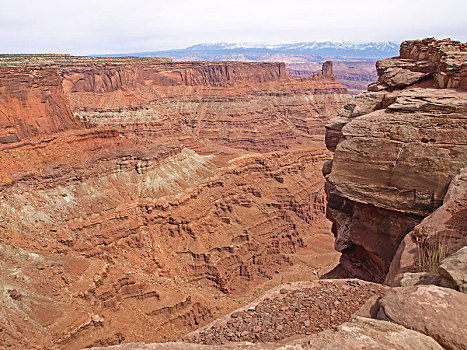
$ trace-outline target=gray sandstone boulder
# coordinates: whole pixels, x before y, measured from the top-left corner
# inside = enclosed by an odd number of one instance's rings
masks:
[[[443,349],[440,345],[430,337],[413,330],[408,329],[400,325],[385,321],[359,317],[355,317],[354,319],[339,326],[334,330],[328,330],[308,337],[305,341],[301,341],[294,344],[284,346],[279,349],[284,350],[333,350],[337,349],[356,350],[366,349],[383,350],[388,350],[437,349]]]
[[[448,281],[452,283],[453,287],[463,293],[467,293],[467,245],[459,250],[442,261],[438,269],[440,275],[441,275]]]
[[[442,277],[439,275],[427,272],[419,272],[417,273],[404,273],[402,280],[400,282],[401,287],[407,287],[421,285],[436,285],[440,286],[449,287],[449,285],[442,285]]]
[[[430,285],[426,286],[420,286],[397,288],[390,289],[379,301],[380,305],[379,319],[386,318],[405,327],[425,334],[433,338],[446,349],[467,349],[467,295],[451,289]]]

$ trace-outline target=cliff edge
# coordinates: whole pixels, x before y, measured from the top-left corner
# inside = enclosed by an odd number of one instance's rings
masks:
[[[333,232],[336,238],[335,249],[342,252],[340,268],[350,275],[373,281],[384,282],[401,240],[421,222],[426,226],[426,217],[439,214],[442,205],[448,202],[446,195],[450,184],[467,162],[467,44],[449,40],[426,39],[401,43],[400,57],[384,59],[377,63],[379,81],[369,86],[369,91],[360,95],[352,102],[346,105],[341,113],[326,126],[326,145],[334,154],[333,160],[324,167],[328,200],[327,216],[333,223]],[[453,219],[450,224],[452,232],[445,230],[437,236],[450,242],[450,253],[467,244],[465,225]],[[417,252],[412,253],[412,263],[405,263],[407,272],[415,269]],[[426,237],[418,237],[419,246],[427,246]],[[465,209],[465,201],[458,203],[455,212]],[[414,230],[423,236],[420,225]],[[392,266],[391,276],[398,274]],[[452,210],[449,215],[455,215]]]

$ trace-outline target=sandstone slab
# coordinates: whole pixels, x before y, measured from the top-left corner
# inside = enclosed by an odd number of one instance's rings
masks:
[[[467,320],[465,316],[467,301],[467,295],[450,289],[436,286],[415,286],[417,287],[394,288],[388,291],[380,300],[381,309],[384,313],[379,317],[386,317],[390,320],[405,327],[425,334],[431,337],[444,347],[448,349],[467,349]]]
[[[399,67],[394,68],[390,68],[385,70],[381,77],[381,81],[391,87],[399,88],[411,85],[416,82],[420,80],[428,75],[427,73],[419,72],[414,72],[408,69],[406,69]]]
[[[467,293],[467,246],[465,246],[442,261],[440,265],[438,270],[440,274],[450,282],[458,290],[464,293]]]
[[[442,347],[431,338],[418,332],[390,322],[357,317],[356,318],[339,326],[334,331],[326,331],[312,336],[303,343],[299,345],[285,346],[281,349],[304,349],[316,350],[321,349],[325,350],[344,349],[350,349],[354,350],[365,349],[408,349],[442,349]]]

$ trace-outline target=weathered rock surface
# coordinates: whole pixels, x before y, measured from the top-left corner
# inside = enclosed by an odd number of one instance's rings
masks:
[[[330,65],[316,78],[303,81],[288,77],[283,64],[175,63],[154,59],[104,59],[63,56],[7,56],[0,56],[1,69],[39,74],[34,79],[24,74],[19,78],[21,101],[13,98],[8,90],[10,75],[2,80],[2,110],[8,111],[1,133],[18,135],[0,144],[0,290],[0,339],[5,346],[77,349],[88,346],[102,346],[131,341],[171,341],[251,300],[255,294],[288,280],[317,278],[310,271],[325,272],[336,260],[324,215],[324,194],[320,169],[328,155],[321,145],[325,123],[350,98],[343,87],[330,75]],[[42,107],[29,106],[48,89],[52,94]],[[49,76],[52,82],[34,83]]]
[[[428,72],[432,71],[431,67],[435,67],[433,70],[434,80],[437,88],[467,89],[467,44],[448,39],[442,40],[437,40],[431,38],[417,41],[407,41],[401,44],[400,55],[402,59],[410,59],[423,62],[422,69],[427,70],[424,66],[428,66]]]
[[[383,110],[379,110],[354,118],[342,128],[343,139],[339,143],[335,152],[332,172],[328,179],[335,185],[337,190],[348,198],[357,202],[372,204],[382,208],[424,216],[430,213],[441,204],[449,184],[452,179],[466,163],[467,146],[465,142],[467,138],[467,92],[451,91],[435,89],[410,89],[399,93],[393,102]]]
[[[369,88],[370,92],[362,94],[344,108],[338,117],[327,124],[326,141],[328,149],[334,152],[331,171],[327,176],[326,190],[328,195],[327,215],[333,222],[333,231],[336,237],[336,249],[342,252],[341,265],[350,275],[375,281],[382,281],[390,270],[389,280],[400,280],[404,272],[413,272],[414,262],[403,262],[416,254],[416,243],[405,236],[425,217],[433,213],[431,219],[426,218],[415,230],[412,239],[436,227],[434,236],[447,235],[457,249],[466,236],[461,222],[454,224],[461,212],[465,201],[452,201],[435,215],[434,211],[442,205],[449,185],[453,179],[467,163],[467,92],[465,88],[465,56],[467,52],[466,44],[447,40],[426,39],[421,41],[406,42],[401,45],[401,57],[382,60],[377,63],[379,81]],[[391,262],[400,266],[390,269]],[[446,225],[450,219],[454,226]],[[440,221],[446,222],[445,226],[440,226]],[[403,267],[410,264],[410,270]],[[393,259],[398,249],[397,258]],[[398,277],[394,277],[396,269]]]
[[[391,68],[386,66],[382,67],[384,60],[379,62],[378,69],[382,70],[383,72],[380,77],[380,84],[385,85],[391,88],[398,88],[408,86],[428,76],[429,73],[417,72],[412,71],[409,69],[405,69],[398,66]],[[392,63],[393,59],[389,59]],[[400,61],[396,63],[396,64],[400,64]]]
[[[436,286],[415,286],[417,287],[395,288],[391,289],[383,296],[379,302],[381,307],[378,318],[388,319],[405,327],[425,334],[433,338],[446,349],[467,349],[467,320],[465,316],[467,301],[467,295],[450,289]]]
[[[436,263],[431,267],[432,273],[437,273],[438,267],[437,266],[446,256],[455,252],[467,244],[467,228],[465,218],[467,199],[467,169],[463,168],[459,173],[451,182],[446,193],[443,205],[428,216],[407,235],[401,243],[395,255],[386,278],[385,283],[392,286],[397,286],[405,273],[418,271],[428,269],[426,262],[433,261],[441,251],[442,256],[436,259]]]
[[[464,293],[467,293],[467,246],[465,246],[442,261],[438,269],[439,273],[448,281],[458,290]]]
[[[405,287],[420,285],[436,285],[440,286],[449,287],[451,286],[445,282],[440,275],[427,272],[418,272],[412,273],[406,272],[408,273],[404,273],[402,280],[400,282],[400,286]]]

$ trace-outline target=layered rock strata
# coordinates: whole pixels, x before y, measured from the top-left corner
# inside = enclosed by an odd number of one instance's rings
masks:
[[[78,128],[80,123],[78,119],[72,114],[70,107],[64,95],[61,84],[62,79],[55,69],[44,69],[12,66],[4,67],[0,66],[0,144],[11,143],[36,136],[60,132],[72,128]]]
[[[349,99],[345,89],[332,77],[332,64],[325,65],[322,73],[310,80],[295,80],[286,73],[283,64],[211,63],[176,63],[154,59],[100,59],[65,56],[13,56],[0,56],[2,74],[0,166],[0,251],[1,277],[0,340],[6,346],[78,349],[86,346],[111,345],[127,341],[162,341],[173,340],[249,300],[255,293],[279,283],[284,278],[310,278],[310,270],[325,271],[337,258],[330,250],[331,241],[324,215],[324,192],[319,170],[329,154],[319,145],[323,139],[324,125]]]
[[[95,76],[109,76],[109,67],[96,67],[93,71],[94,77],[84,69],[80,71],[64,72],[63,87],[70,100],[73,111],[83,119],[91,121],[97,124],[124,127],[126,132],[150,133],[152,137],[173,137],[179,135],[201,140],[203,144],[211,144],[216,151],[219,146],[259,152],[264,152],[295,147],[307,147],[313,142],[322,140],[324,120],[348,100],[345,89],[332,76],[332,68],[323,67],[323,73],[302,81],[297,81],[288,75],[283,64],[248,63],[157,63],[143,69],[121,84],[107,84],[110,88],[104,93],[89,93],[86,86],[96,88]],[[182,141],[199,151],[204,151],[194,146],[192,141]],[[132,65],[131,69],[141,69]]]
[[[334,154],[333,162],[324,169],[327,179],[328,206],[327,215],[333,223],[333,231],[336,237],[336,249],[343,252],[341,267],[352,275],[375,281],[383,281],[401,241],[419,223],[443,204],[450,183],[467,162],[467,92],[465,88],[465,57],[467,53],[465,44],[448,40],[425,39],[421,41],[404,42],[401,46],[401,56],[377,62],[379,81],[369,88],[370,92],[359,95],[354,101],[346,106],[340,116],[327,124],[326,145]],[[458,238],[451,252],[466,244],[464,229],[455,223]],[[456,205],[460,213],[463,206],[462,202]],[[419,227],[418,232],[426,223],[427,218]]]

